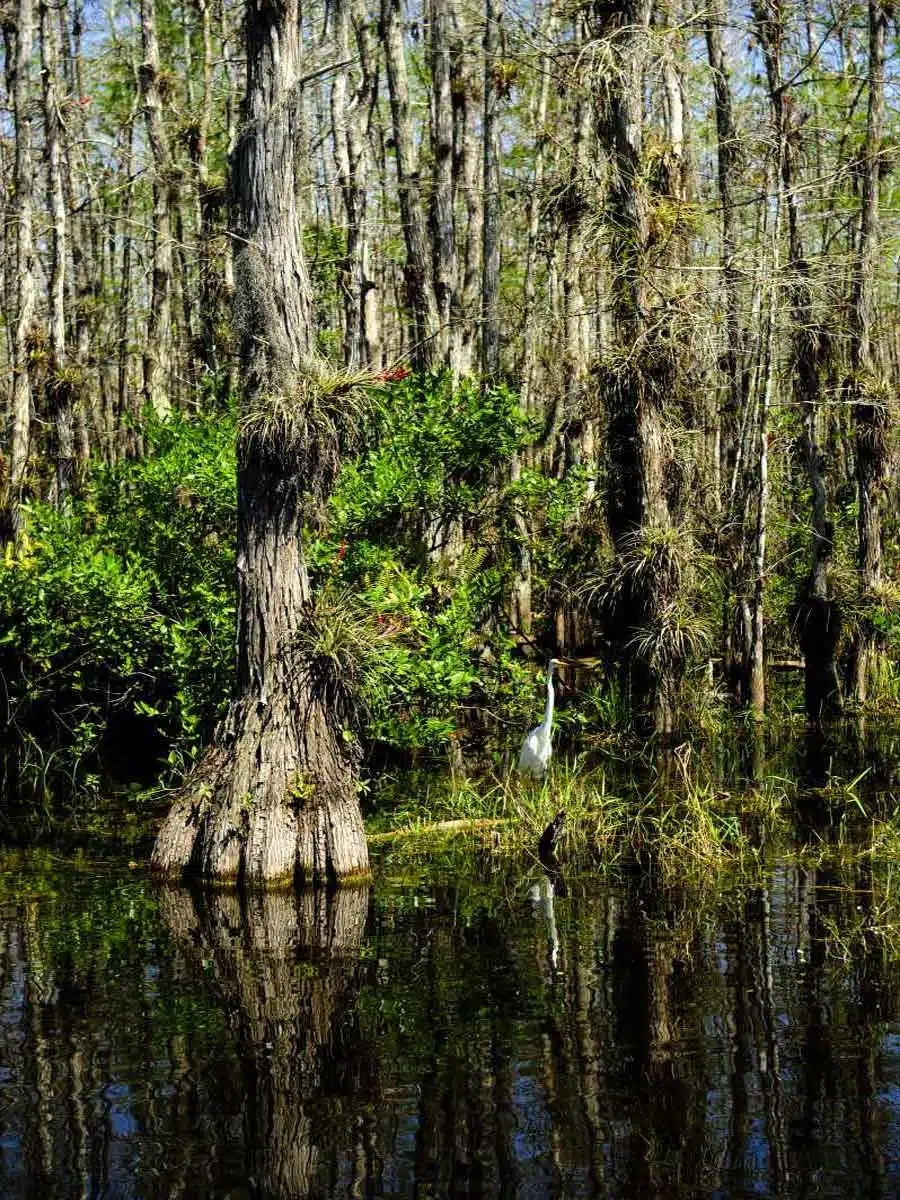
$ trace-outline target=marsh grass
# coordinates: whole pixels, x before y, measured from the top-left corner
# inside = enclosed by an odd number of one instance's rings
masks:
[[[546,780],[536,782],[512,773],[427,781],[392,808],[379,803],[379,815],[370,822],[370,835],[376,843],[465,837],[497,854],[536,856],[541,833],[561,808],[566,814],[563,835],[557,847],[557,859],[596,872],[611,872],[636,863],[669,880],[687,873],[698,874],[758,866],[768,846],[783,836],[787,828],[783,792],[775,787],[737,796],[724,792],[684,761],[647,788],[636,778],[611,785],[604,767],[590,768],[577,759],[554,764]]]

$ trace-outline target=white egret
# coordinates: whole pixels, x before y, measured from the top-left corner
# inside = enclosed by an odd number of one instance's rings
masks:
[[[542,723],[530,731],[526,736],[521,746],[518,763],[519,769],[536,777],[541,777],[546,773],[552,751],[551,739],[554,703],[553,672],[558,663],[558,659],[550,658],[547,677],[547,699]]]

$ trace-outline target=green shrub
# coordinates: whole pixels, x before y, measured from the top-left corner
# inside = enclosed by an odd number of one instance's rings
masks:
[[[0,656],[10,728],[33,752],[31,766],[46,778],[48,758],[53,762],[52,775],[83,783],[97,775],[104,743],[119,772],[130,778],[145,778],[162,756],[178,768],[208,735],[229,694],[233,654],[234,422],[218,418],[197,423],[181,418],[148,431],[148,458],[99,472],[89,480],[83,496],[63,513],[35,503],[27,515],[27,534],[15,550],[8,546],[0,577]]]

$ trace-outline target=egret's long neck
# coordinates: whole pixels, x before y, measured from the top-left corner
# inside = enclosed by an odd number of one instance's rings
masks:
[[[552,675],[552,671],[548,676],[547,681],[547,698],[545,706],[544,723],[548,728],[552,720],[554,708],[554,692]]]

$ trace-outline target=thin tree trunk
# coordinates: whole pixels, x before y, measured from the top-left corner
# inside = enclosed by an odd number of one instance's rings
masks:
[[[18,0],[14,26],[4,26],[8,91],[12,101],[15,141],[14,186],[17,210],[16,233],[16,282],[15,327],[13,342],[13,372],[10,409],[10,432],[7,470],[3,488],[0,542],[17,538],[21,527],[21,507],[25,491],[31,439],[32,389],[29,367],[29,350],[36,310],[35,257],[33,234],[33,198],[34,174],[29,109],[31,98],[31,53],[34,34],[33,0]]]
[[[768,470],[769,415],[775,391],[777,306],[780,268],[780,240],[781,218],[784,207],[784,156],[786,152],[784,127],[776,107],[773,111],[775,155],[769,176],[774,187],[767,187],[767,196],[774,190],[775,206],[771,221],[770,241],[769,300],[764,326],[757,421],[757,441],[756,514],[752,556],[753,570],[752,602],[750,619],[749,702],[751,711],[757,720],[764,719],[766,699],[765,677],[764,602],[769,499]],[[780,78],[780,71],[776,67],[775,76]],[[777,86],[772,89],[772,95],[777,94]]]
[[[208,147],[209,128],[213,115],[212,61],[213,53],[209,0],[197,0],[200,25],[202,52],[202,91],[197,120],[189,142],[189,151],[195,173],[196,187],[195,217],[198,254],[200,346],[204,368],[214,378],[218,378],[219,368],[215,330],[220,288],[216,286],[213,248],[215,208],[209,186]]]
[[[15,276],[15,199],[11,189],[5,189],[0,200],[0,217],[2,224],[0,267],[0,302],[3,314],[3,365],[10,379],[12,375],[14,354],[15,304],[15,290],[11,282]],[[5,180],[13,177],[14,139],[0,139],[0,174]],[[4,35],[4,57],[7,65],[5,84],[9,82],[9,57],[11,40],[9,35]],[[3,413],[7,411],[9,397],[4,388],[3,401]]]
[[[467,31],[455,7],[453,13],[455,47],[451,62],[453,77],[451,85],[454,103],[454,190],[462,192],[465,210],[465,230],[460,235],[462,245],[458,248],[461,279],[459,298],[459,357],[455,367],[459,376],[470,375],[475,368],[479,327],[484,205],[479,169],[481,160],[477,137],[475,113],[479,81],[472,77],[476,68],[469,53]]]
[[[66,248],[66,215],[61,163],[61,133],[57,82],[58,64],[56,24],[46,0],[40,0],[40,30],[45,138],[45,152],[47,163],[47,201],[50,218],[50,263],[48,329],[49,358],[46,393],[47,409],[53,427],[55,467],[55,499],[58,504],[64,503],[73,486],[75,459],[73,416],[73,389],[66,371],[65,281]]]
[[[862,595],[869,605],[876,604],[883,586],[883,561],[881,507],[888,466],[888,389],[881,382],[878,350],[873,341],[876,295],[876,270],[879,240],[879,186],[885,113],[885,37],[888,15],[885,5],[876,0],[869,0],[869,79],[859,235],[851,295],[851,375],[850,386],[855,446],[858,507],[857,534],[858,570]],[[860,704],[867,699],[876,656],[876,636],[870,619],[865,619],[858,635],[854,656],[854,695]]]
[[[185,211],[188,207],[190,198],[181,195],[172,205],[172,221],[174,230],[172,291],[173,301],[173,311],[180,315],[180,319],[175,325],[172,349],[174,358],[170,389],[170,398],[177,407],[183,407],[186,401],[195,409],[199,399],[196,388],[197,378],[197,359],[196,348],[199,342],[195,332],[193,273],[190,267],[187,253]]]
[[[406,246],[406,259],[404,270],[410,325],[410,353],[414,366],[419,370],[429,370],[435,361],[439,319],[438,308],[433,286],[424,205],[420,186],[418,158],[413,132],[403,34],[403,0],[382,0],[382,28],[390,95],[396,162],[399,204]]]
[[[353,0],[336,0],[332,13],[336,54],[343,62],[350,58],[350,32],[354,29],[360,53],[359,75],[352,97],[348,96],[349,68],[341,68],[335,75],[331,94],[332,136],[338,181],[343,199],[346,222],[346,250],[341,267],[341,292],[343,303],[343,327],[344,361],[349,365],[374,364],[380,354],[375,310],[374,283],[367,275],[368,241],[366,230],[367,198],[366,126],[375,97],[371,61],[370,36],[364,14]]]
[[[501,207],[499,130],[497,121],[500,95],[498,73],[500,65],[500,37],[503,13],[502,0],[485,0],[484,67],[483,170],[484,215],[483,242],[481,370],[487,378],[498,376],[500,365],[499,285],[500,267],[500,221]]]
[[[771,409],[774,388],[777,279],[779,267],[778,237],[779,231],[780,185],[771,235],[773,244],[770,300],[766,329],[764,380],[760,396],[758,420],[757,498],[753,558],[753,596],[752,600],[749,674],[749,702],[754,718],[761,720],[765,715],[766,694],[765,681],[764,602],[769,493],[768,474],[768,415]]]
[[[828,566],[832,553],[832,529],[827,516],[827,495],[823,462],[818,443],[817,422],[821,387],[820,370],[823,353],[823,334],[814,310],[810,267],[803,247],[802,215],[794,171],[802,149],[800,130],[791,124],[796,109],[782,75],[781,52],[786,32],[774,13],[758,4],[753,13],[766,67],[774,131],[780,155],[778,179],[779,210],[786,210],[788,234],[788,283],[791,306],[792,392],[801,417],[801,441],[811,493],[813,549],[810,573],[795,609],[795,629],[804,653],[806,714],[815,719],[839,711],[841,705],[835,657],[841,627],[839,608],[828,596]]]
[[[451,87],[451,24],[448,0],[428,0],[429,48],[432,84],[431,111],[432,161],[432,191],[430,211],[431,241],[435,292],[438,314],[437,352],[442,362],[456,372],[459,365],[459,339],[455,218],[453,200],[454,185],[453,166],[454,117]]]
[[[372,163],[370,131],[378,101],[378,58],[376,42],[366,0],[354,0],[352,10],[353,28],[360,60],[360,76],[356,96],[356,104],[359,114],[350,136],[356,139],[353,154],[358,164],[358,173],[364,180],[368,179]],[[363,362],[373,368],[380,367],[382,358],[382,325],[379,312],[379,300],[382,287],[372,273],[371,236],[367,217],[368,203],[368,198],[360,225],[358,253],[361,291],[360,334]],[[363,185],[363,195],[367,194]]]
[[[541,38],[543,49],[539,66],[539,77],[532,122],[534,131],[534,164],[528,203],[528,228],[523,295],[523,361],[521,377],[521,402],[524,413],[531,415],[536,411],[537,365],[539,338],[547,323],[540,323],[537,302],[537,274],[546,153],[551,131],[547,123],[551,76],[551,53],[559,27],[553,0],[549,0],[541,18]]]
[[[744,350],[740,318],[740,277],[737,265],[738,240],[738,212],[734,194],[739,168],[739,143],[729,69],[722,33],[727,26],[728,12],[726,0],[711,0],[706,11],[706,36],[708,59],[713,78],[717,140],[717,176],[721,221],[721,244],[719,258],[725,307],[724,393],[714,425],[715,494],[724,514],[723,557],[728,563],[727,591],[723,603],[725,676],[737,701],[745,698],[748,690],[747,669],[743,647],[738,645],[737,626],[739,603],[736,592],[741,592],[742,556],[728,532],[735,524],[733,479],[737,477],[741,444],[741,413],[746,418],[750,403],[744,388]]]
[[[81,41],[83,29],[83,15],[81,0],[74,0],[71,10],[71,30],[69,23],[69,5],[64,1],[59,10],[59,27],[63,74],[69,94],[76,99],[67,112],[62,131],[62,172],[66,207],[69,217],[66,230],[71,256],[71,270],[67,272],[66,285],[68,302],[69,348],[67,359],[70,375],[78,393],[72,398],[76,452],[79,463],[86,463],[90,453],[92,428],[94,443],[104,457],[108,457],[109,447],[103,436],[102,424],[93,416],[89,390],[89,369],[94,330],[92,314],[98,306],[93,302],[102,287],[98,269],[91,259],[90,231],[95,217],[96,206],[84,148],[87,143]]]
[[[579,91],[576,98],[573,119],[572,154],[564,216],[566,231],[562,278],[564,338],[565,351],[563,370],[564,416],[558,405],[555,416],[548,424],[544,440],[552,458],[555,443],[564,419],[566,427],[567,464],[571,466],[585,461],[592,471],[594,465],[584,443],[591,441],[592,422],[585,414],[585,392],[590,354],[590,323],[586,319],[582,275],[584,263],[584,227],[588,209],[589,164],[591,151],[592,114],[589,100]],[[578,27],[579,44],[585,44],[585,33],[579,20]]]
[[[142,452],[140,425],[133,401],[129,371],[131,358],[130,338],[132,299],[132,263],[133,243],[131,221],[134,202],[133,174],[134,170],[134,121],[136,114],[133,110],[125,131],[126,143],[123,169],[127,183],[122,201],[121,218],[121,259],[119,301],[117,324],[117,407],[118,451],[125,456],[139,457]]]
[[[172,157],[163,115],[163,102],[160,87],[160,61],[154,0],[141,0],[140,16],[144,59],[138,68],[154,174],[153,189],[153,259],[152,288],[144,355],[143,382],[144,404],[159,417],[165,418],[172,410],[172,327],[173,255],[172,219],[174,178]]]

